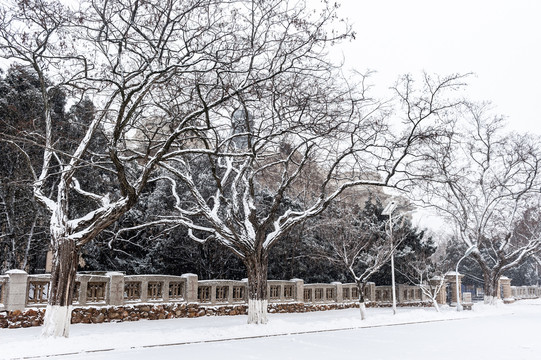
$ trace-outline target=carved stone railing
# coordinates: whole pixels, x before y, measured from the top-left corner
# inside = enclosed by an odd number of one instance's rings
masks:
[[[118,302],[126,304],[128,303],[149,302],[182,302],[187,300],[187,277],[183,276],[153,275],[140,275],[122,276],[122,274],[118,274],[118,286],[122,291],[122,295],[118,297]]]
[[[0,275],[0,311],[4,310],[5,308],[5,303],[6,285],[9,279],[10,278],[6,275]]]
[[[308,303],[330,303],[338,301],[337,294],[337,283],[331,284],[308,284],[304,285],[303,302]]]
[[[236,304],[245,304],[247,297],[247,283],[243,281],[225,280],[204,280],[198,281],[197,288],[197,303],[213,305]]]
[[[27,283],[27,292],[26,305],[33,307],[45,306],[47,303],[49,293],[50,281],[50,275],[29,275]]]
[[[380,303],[391,303],[392,301],[392,287],[390,286],[376,286],[375,289],[375,297],[373,301]]]
[[[199,280],[195,274],[185,274],[181,276],[157,275],[126,275],[116,272],[103,272],[101,273],[77,273],[72,305],[76,307],[112,305],[117,306],[137,304],[184,303],[196,303],[200,305],[220,306],[225,305],[243,305],[247,303],[248,293],[248,280]],[[292,280],[269,280],[267,286],[269,304],[291,304],[295,303],[311,305],[328,304],[347,304],[359,300],[357,285],[352,283],[344,284],[337,282],[329,284],[304,284],[304,280],[294,279]],[[45,307],[49,293],[50,275],[28,275],[25,271],[13,270],[0,277],[0,311],[9,311]],[[392,300],[391,286],[377,286],[373,283],[367,283],[364,288],[365,300],[388,307]],[[404,305],[427,300],[418,286],[397,285],[397,302]],[[539,297],[541,290],[536,287],[511,287],[503,290],[517,299]]]
[[[528,299],[537,298],[541,297],[541,287],[535,286],[511,286],[511,290],[512,296],[515,299]]]
[[[304,286],[304,280],[294,279],[289,281],[275,280],[269,280],[267,286],[267,290],[268,298],[270,303],[279,303],[298,302],[302,302],[302,289]]]
[[[397,294],[398,301],[403,303],[410,302],[417,302],[427,300],[423,293],[420,287],[416,286],[402,285],[398,285]]]

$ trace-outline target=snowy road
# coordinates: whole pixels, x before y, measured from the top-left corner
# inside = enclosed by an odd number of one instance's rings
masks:
[[[400,309],[396,316],[391,315],[390,309],[369,309],[369,320],[363,322],[359,321],[357,310],[343,310],[317,313],[272,315],[270,324],[266,326],[251,326],[243,324],[245,317],[215,317],[91,325],[74,325],[70,339],[38,339],[39,328],[0,330],[0,358],[40,357],[47,355],[77,353],[72,355],[49,357],[49,359],[183,359],[260,359],[264,360],[366,358],[373,359],[436,359],[440,360],[477,358],[482,359],[541,359],[541,300],[535,300],[494,308],[476,305],[474,311],[459,313],[448,308],[438,315],[433,309]],[[162,346],[169,343],[204,342],[191,344]],[[273,336],[277,334],[307,332],[313,333]],[[351,329],[326,332],[317,332],[326,329],[345,329]],[[245,339],[253,336],[271,336],[260,338]],[[419,321],[435,321],[423,323],[407,324]],[[238,340],[223,340],[232,338],[245,338]]]

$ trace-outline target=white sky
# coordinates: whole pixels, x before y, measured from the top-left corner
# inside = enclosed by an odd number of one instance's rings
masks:
[[[371,81],[380,89],[385,89],[392,85],[399,75],[407,73],[419,75],[423,70],[443,75],[453,73],[476,73],[470,78],[467,96],[473,100],[490,100],[495,107],[495,112],[507,116],[510,128],[520,131],[533,131],[541,135],[541,119],[539,107],[541,100],[541,0],[462,0],[448,1],[426,0],[337,0],[342,4],[339,10],[340,15],[349,19],[356,33],[356,40],[343,44],[337,51],[342,51],[346,61],[346,66],[363,72],[367,69],[378,71]]]
[[[469,78],[466,96],[471,100],[492,102],[495,114],[506,115],[510,129],[541,134],[541,0],[463,0],[445,1],[431,0],[335,0],[341,4],[339,15],[348,19],[356,33],[356,40],[349,41],[334,49],[336,56],[344,57],[346,68],[353,68],[364,73],[368,69],[377,71],[371,79],[379,95],[392,85],[400,75],[408,73],[418,76],[424,71],[444,75],[454,73],[475,73]],[[442,219],[424,210],[413,216],[419,226],[451,232],[451,228],[442,229]],[[308,0],[315,3],[320,0]]]

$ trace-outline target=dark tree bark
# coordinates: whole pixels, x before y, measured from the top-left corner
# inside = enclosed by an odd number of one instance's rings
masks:
[[[249,316],[248,323],[259,324],[263,324],[267,323],[267,308],[268,304],[267,289],[268,258],[268,254],[264,252],[258,252],[258,253],[250,255],[244,258],[244,263],[247,269],[248,281],[248,305],[249,309],[248,316]]]
[[[53,239],[55,251],[53,252],[52,267],[49,298],[45,316],[43,334],[47,336],[59,337],[69,337],[69,325],[71,322],[72,300],[75,289],[76,272],[78,261],[78,249],[75,241],[64,238]]]
[[[55,306],[68,306],[72,304],[73,291],[75,288],[75,278],[78,261],[78,250],[75,241],[63,238],[58,240],[53,240],[59,244],[53,248],[57,249],[53,254],[51,274],[51,290],[49,296],[49,304]]]
[[[358,298],[360,313],[361,317],[361,321],[366,319],[366,307],[364,289],[366,283],[361,280],[357,280],[356,282],[357,290],[358,288],[359,300]]]

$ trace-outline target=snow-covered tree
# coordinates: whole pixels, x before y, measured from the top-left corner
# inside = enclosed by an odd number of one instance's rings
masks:
[[[187,273],[197,274],[199,279],[215,279],[219,278],[231,279],[244,277],[242,264],[238,258],[218,243],[210,241],[203,244],[195,242],[189,238],[187,229],[180,225],[176,227],[162,226],[149,227],[132,231],[125,231],[121,230],[144,222],[151,221],[157,217],[169,215],[174,204],[174,200],[169,193],[170,184],[161,182],[151,182],[139,199],[138,203],[112,226],[102,232],[99,237],[82,248],[82,253],[85,265],[83,270],[122,271],[128,274],[158,274],[181,275]],[[180,193],[181,197],[188,198]]]
[[[156,223],[182,224],[190,228],[190,235],[197,241],[217,240],[242,259],[247,269],[248,283],[249,323],[267,323],[267,271],[269,250],[295,226],[323,212],[344,190],[356,186],[396,186],[405,181],[405,163],[417,156],[418,146],[439,136],[438,130],[445,111],[457,104],[448,98],[450,91],[461,85],[461,77],[432,78],[426,75],[421,89],[416,89],[411,78],[406,76],[397,86],[397,94],[405,110],[400,135],[395,135],[389,128],[389,109],[365,97],[363,83],[357,88],[348,85],[334,70],[321,60],[323,56],[307,53],[296,65],[252,93],[237,97],[237,101],[228,112],[207,111],[208,120],[221,119],[225,127],[205,132],[202,138],[207,149],[198,155],[186,155],[182,148],[172,151],[162,165],[172,176],[163,179],[172,183],[173,195],[177,200],[176,217],[159,219]],[[177,195],[178,181],[189,189],[191,196],[190,203],[186,207],[186,200]],[[211,182],[215,190],[211,196],[205,196],[201,190]]]
[[[419,286],[422,292],[432,303],[437,312],[441,312],[439,306],[437,299],[439,295],[442,291],[446,291],[446,284],[445,275],[453,269],[443,258],[439,257],[444,254],[435,252],[436,246],[430,237],[428,237],[421,242],[421,248],[411,252],[408,256],[408,261],[401,266],[398,270],[410,283]]]
[[[421,190],[425,203],[435,207],[455,225],[457,237],[468,247],[476,245],[478,249],[471,254],[482,270],[484,281],[485,301],[491,303],[495,301],[499,278],[506,271],[519,265],[541,249],[539,200],[541,153],[539,147],[539,139],[533,135],[509,133],[504,131],[502,118],[489,115],[488,105],[469,105],[464,114],[466,121],[457,123],[454,135],[449,137],[447,142],[443,143],[439,151],[433,151],[429,161],[424,167],[429,170],[427,176],[431,181],[425,183]]]
[[[39,157],[35,156],[39,151],[38,147],[30,143],[19,144],[15,146],[8,142],[0,141],[0,151],[3,155],[0,159],[0,272],[12,269],[22,269],[28,271],[33,271],[39,266],[44,267],[40,260],[44,258],[48,240],[48,234],[45,217],[34,199],[32,192],[32,179],[28,172],[27,163],[24,156],[17,146],[22,146],[26,152],[31,154],[35,163],[39,162]],[[40,102],[39,90],[39,83],[36,77],[21,67],[13,66],[8,69],[4,75],[0,69],[0,137],[7,138],[19,137],[35,130],[33,122],[40,110],[34,104]],[[63,117],[63,101],[62,97],[56,97],[57,109],[61,111],[54,116]]]
[[[401,241],[395,241],[392,245],[386,230],[386,222],[381,213],[383,208],[378,198],[374,199],[370,196],[366,201],[363,209],[351,203],[352,199],[343,200],[332,205],[317,220],[316,226],[317,240],[312,241],[312,249],[313,256],[325,259],[330,262],[337,264],[353,278],[357,286],[359,297],[359,303],[361,319],[366,320],[366,304],[364,291],[366,284],[375,273],[390,260],[392,254],[396,250]],[[395,234],[400,232],[400,223],[394,223]]]
[[[308,54],[314,55],[313,46],[330,42],[343,34],[324,38],[319,26],[334,15],[334,11],[324,12],[319,22],[313,23],[304,18],[302,10],[280,1],[264,2],[246,1],[224,2],[211,0],[135,1],[84,0],[71,9],[56,1],[31,0],[21,2],[4,0],[0,9],[0,49],[2,57],[29,67],[39,79],[39,117],[34,120],[44,129],[37,143],[40,149],[40,161],[34,164],[24,149],[32,178],[34,198],[49,212],[53,266],[49,300],[43,332],[44,336],[68,336],[79,249],[94,238],[134,206],[159,163],[171,149],[170,157],[203,148],[200,152],[212,157],[205,135],[218,128],[221,120],[208,117],[245,94],[257,95],[256,85],[267,84],[276,76],[301,65],[297,60]],[[79,105],[88,98],[95,106],[94,116],[84,124],[75,111],[70,121],[81,124],[83,130],[72,148],[64,148],[55,129],[52,97],[60,90],[65,91],[69,101]],[[98,133],[107,139],[104,151],[92,152],[89,146]],[[78,196],[86,198],[86,210],[76,209],[70,200]],[[101,169],[105,175],[98,179],[91,179],[92,169]],[[6,139],[17,145],[21,138]]]

